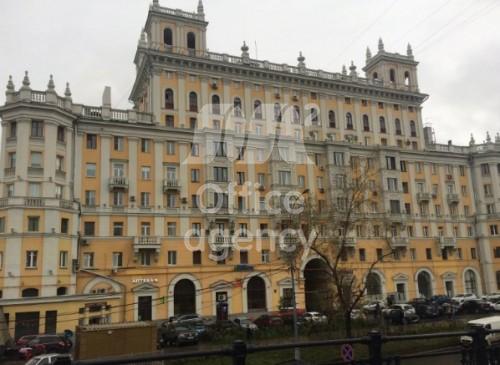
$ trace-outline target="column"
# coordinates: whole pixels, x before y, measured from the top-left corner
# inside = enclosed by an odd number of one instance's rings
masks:
[[[100,173],[101,177],[100,188],[100,205],[103,206],[105,205],[108,206],[110,201],[109,198],[109,181],[111,168],[110,163],[111,136],[107,135],[100,135],[101,147],[101,168]]]

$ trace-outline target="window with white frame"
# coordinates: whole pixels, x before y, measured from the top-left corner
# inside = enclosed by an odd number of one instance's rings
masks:
[[[62,268],[67,268],[68,264],[68,251],[60,251],[59,254],[59,267]]]
[[[36,268],[37,266],[38,251],[31,250],[26,252],[26,268]]]
[[[142,180],[150,180],[151,178],[151,167],[147,166],[142,166],[141,171],[141,176]]]

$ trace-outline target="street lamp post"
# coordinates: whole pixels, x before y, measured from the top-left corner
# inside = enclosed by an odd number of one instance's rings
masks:
[[[290,267],[292,283],[292,295],[293,317],[293,323],[294,337],[294,341],[297,342],[298,340],[298,335],[297,312],[296,292],[295,283],[295,279],[294,274],[295,270],[295,266],[294,262],[292,262]],[[300,361],[301,357],[300,348],[296,347],[294,349],[294,359],[298,364]]]

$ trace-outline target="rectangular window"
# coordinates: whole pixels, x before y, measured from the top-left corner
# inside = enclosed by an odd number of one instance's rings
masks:
[[[86,163],[86,177],[95,178],[96,176],[96,164],[94,163]]]
[[[141,139],[141,152],[144,153],[149,153],[150,151],[150,140],[148,139]]]
[[[193,265],[201,265],[202,263],[202,252],[198,250],[192,252],[192,257]]]
[[[177,251],[168,251],[168,265],[170,265],[172,266],[177,264]]]
[[[199,182],[200,180],[200,170],[198,169],[191,169],[191,182]]]
[[[149,266],[151,265],[151,261],[152,253],[150,250],[140,250],[139,253],[139,257],[140,265],[143,266]]]
[[[169,237],[176,237],[177,232],[176,231],[176,222],[168,222],[167,225],[167,233]]]
[[[39,183],[29,183],[29,196],[32,197],[40,197],[41,195],[41,184]]]
[[[410,251],[410,257],[412,261],[416,261],[417,259],[417,255],[416,250],[415,248],[411,248]]]
[[[83,254],[83,264],[84,268],[93,268],[94,266],[94,253],[92,252],[87,252]]]
[[[237,174],[237,184],[239,185],[243,185],[245,182],[245,172],[238,171]]]
[[[61,143],[64,143],[65,141],[65,127],[61,126],[58,126],[57,131],[57,141]]]
[[[61,225],[60,229],[62,234],[68,234],[69,230],[69,219],[67,218],[62,218],[61,221]]]
[[[270,251],[266,249],[263,249],[261,252],[261,262],[264,263],[270,263]]]
[[[67,268],[68,264],[68,251],[60,251],[59,254],[59,267],[62,268]]]
[[[199,144],[193,143],[191,145],[191,155],[197,157],[195,156],[199,156]]]
[[[481,167],[481,172],[482,176],[490,176],[490,168],[489,164],[485,163],[486,164],[481,164],[480,169]]]
[[[148,192],[141,192],[141,207],[144,208],[149,208],[150,206],[150,193]]]
[[[59,155],[57,156],[56,157],[56,171],[63,172],[65,170],[64,167],[64,157]]]
[[[333,161],[335,166],[344,166],[344,153],[342,152],[334,152],[333,157]]]
[[[30,161],[30,167],[33,167],[38,168],[42,167],[42,153],[40,152],[31,152]]]
[[[240,250],[240,264],[245,265],[246,263],[247,265],[249,261],[248,258],[248,251],[242,250]]]
[[[141,176],[142,180],[150,180],[151,178],[151,168],[148,166],[142,166],[141,171]]]
[[[123,236],[123,229],[124,227],[123,222],[113,222],[113,236],[117,237],[119,236]]]
[[[471,255],[471,259],[476,260],[474,259],[478,259],[477,258],[476,248],[472,248],[470,249]]]
[[[498,234],[498,226],[496,225],[490,225],[490,234],[493,236],[497,236]]]
[[[26,268],[36,268],[37,266],[37,261],[38,251],[27,251],[26,254]]]
[[[12,169],[14,169],[16,166],[16,153],[14,152],[10,152],[8,155],[8,167]]]
[[[124,206],[124,192],[122,191],[113,191],[113,206],[119,208]]]
[[[213,170],[214,176],[214,180],[218,182],[227,182],[228,180],[228,169],[225,167],[214,167]]]
[[[84,222],[84,235],[87,236],[94,236],[95,234],[95,222]]]
[[[383,261],[383,250],[381,248],[377,248],[376,251],[376,256],[378,261]]]
[[[0,233],[4,233],[5,231],[5,217],[0,217]]]
[[[9,138],[16,138],[17,134],[17,122],[11,122],[10,125],[10,131]]]
[[[93,134],[87,134],[86,137],[86,148],[89,149],[97,149],[97,135]]]
[[[359,259],[361,262],[365,262],[366,260],[366,250],[364,248],[360,248],[359,251]]]
[[[201,235],[201,224],[199,223],[192,223],[192,236],[195,237],[200,237]]]
[[[120,152],[122,152],[124,149],[124,138],[120,136],[115,136],[113,141],[114,146],[114,150]]]
[[[40,218],[37,216],[32,216],[28,217],[28,232],[38,232],[39,230],[39,222]]]
[[[151,226],[149,222],[142,222],[141,225],[141,235],[144,236],[150,236],[151,232]]]
[[[123,256],[122,252],[113,252],[112,257],[112,267],[115,268],[121,268],[123,265]]]
[[[388,170],[396,170],[396,158],[391,156],[386,156],[386,166]]]
[[[31,137],[40,138],[42,138],[44,134],[44,125],[43,121],[32,121],[31,124]]]
[[[426,259],[428,260],[432,260],[432,249],[430,248],[426,248]]]
[[[165,121],[166,127],[170,128],[174,128],[175,127],[174,116],[172,115],[167,115]]]
[[[176,150],[175,146],[175,142],[169,141],[167,141],[166,145],[167,155],[175,155]]]
[[[85,191],[85,205],[88,207],[94,207],[96,204],[96,191],[92,190],[89,190]]]
[[[282,185],[291,185],[291,172],[289,171],[279,171],[279,184]]]

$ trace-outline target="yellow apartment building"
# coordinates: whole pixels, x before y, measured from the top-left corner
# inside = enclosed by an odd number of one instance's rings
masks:
[[[0,107],[2,122],[0,172],[0,301],[12,336],[59,331],[81,324],[163,319],[186,312],[215,317],[219,301],[227,304],[229,316],[278,310],[283,297],[289,298],[293,281],[270,232],[282,226],[280,211],[269,209],[271,202],[292,191],[309,191],[319,204],[331,204],[348,169],[357,162],[379,167],[378,183],[383,189],[371,213],[390,217],[393,240],[402,253],[377,265],[368,297],[384,298],[392,294],[399,302],[422,296],[470,292],[480,295],[497,291],[500,286],[500,136],[467,146],[436,144],[431,127],[422,126],[422,105],[428,97],[418,89],[417,64],[410,45],[404,54],[387,52],[381,39],[376,54],[367,49],[363,73],[353,64],[338,73],[309,69],[301,53],[296,65],[280,64],[250,58],[248,46],[244,43],[238,56],[208,52],[206,39],[207,23],[201,1],[196,12],[165,8],[155,0],[149,10],[134,59],[137,73],[130,97],[135,107],[129,111],[112,108],[110,88],[104,90],[101,107],[73,103],[69,84],[62,95],[57,94],[52,75],[44,92],[31,88],[28,72],[17,90],[12,79],[8,81],[5,106]],[[353,234],[348,262],[360,270],[375,258],[384,243],[374,226],[359,226]],[[315,309],[314,292],[319,286],[314,273],[320,259],[313,255],[302,259],[296,281],[299,308]]]

